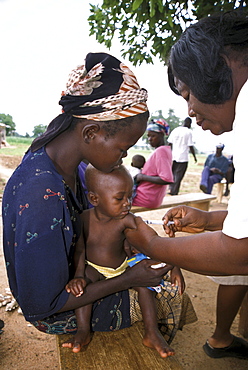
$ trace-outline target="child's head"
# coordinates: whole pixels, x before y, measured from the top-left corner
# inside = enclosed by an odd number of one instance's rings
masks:
[[[134,155],[132,158],[131,166],[135,167],[139,169],[143,168],[144,164],[145,164],[146,160],[144,156],[140,155],[136,154],[138,155]]]
[[[85,176],[86,185],[88,192],[88,197],[91,204],[99,209],[103,213],[110,217],[121,218],[125,217],[130,210],[131,206],[133,184],[133,180],[130,174],[123,165],[119,166],[109,173],[104,173],[98,170],[90,164],[86,167]]]

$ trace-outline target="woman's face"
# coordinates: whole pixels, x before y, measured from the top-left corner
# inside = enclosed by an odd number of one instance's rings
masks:
[[[106,138],[106,134],[105,129],[101,128],[89,145],[87,159],[94,167],[103,172],[109,173],[115,168],[122,164],[122,158],[127,157],[127,150],[135,144],[145,131],[147,124],[147,119],[138,118],[136,122],[131,125],[124,127],[119,131],[114,136]]]
[[[148,137],[148,141],[151,146],[155,148],[156,148],[164,144],[164,139],[163,134],[158,132],[152,131],[148,131],[147,135]]]
[[[188,86],[181,81],[175,78],[175,83],[178,90],[180,94],[186,101],[188,105],[188,116],[196,118],[196,123],[204,130],[210,130],[213,134],[218,135],[222,134],[222,133],[231,131],[233,127],[233,123],[235,116],[235,100],[231,99],[224,103],[219,105],[201,103],[192,93]]]

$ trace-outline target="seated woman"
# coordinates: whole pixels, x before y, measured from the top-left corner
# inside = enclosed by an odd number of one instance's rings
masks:
[[[64,111],[50,123],[45,133],[34,140],[18,169],[14,172],[6,186],[3,198],[3,244],[8,277],[11,290],[22,310],[25,319],[33,324],[37,329],[50,334],[72,333],[78,331],[74,310],[87,304],[97,302],[91,319],[99,324],[97,330],[110,330],[119,319],[114,306],[122,313],[120,327],[130,326],[130,304],[128,288],[136,286],[151,286],[158,284],[167,269],[154,270],[149,267],[153,262],[143,261],[115,278],[88,284],[86,292],[80,297],[75,297],[65,290],[65,286],[73,275],[73,263],[72,258],[76,242],[79,240],[82,227],[82,219],[80,215],[87,207],[87,203],[78,174],[78,166],[84,160],[93,164],[98,170],[108,173],[122,164],[122,159],[145,131],[149,114],[146,103],[148,91],[140,88],[135,77],[128,67],[112,56],[105,53],[89,53],[83,64],[73,70],[60,101]],[[114,313],[107,323],[106,318],[99,320],[104,310],[109,312],[113,309]]]
[[[160,122],[154,121],[147,126],[148,138],[149,143],[155,150],[148,159],[145,164],[141,173],[136,176],[136,181],[138,184],[136,195],[133,200],[133,206],[140,206],[150,208],[156,208],[160,206],[166,193],[167,185],[173,183],[172,164],[172,157],[171,148],[165,145],[164,138],[166,131],[166,126]]]

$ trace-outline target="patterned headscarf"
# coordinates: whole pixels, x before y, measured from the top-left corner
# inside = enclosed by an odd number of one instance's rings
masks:
[[[149,124],[147,127],[147,131],[151,131],[158,132],[165,134],[168,134],[169,128],[169,126],[167,122],[163,119],[153,119]]]
[[[136,115],[147,111],[147,90],[141,89],[135,76],[130,69],[117,59],[106,53],[89,53],[86,57],[84,65],[79,66],[70,73],[68,81],[66,85],[66,90],[62,92],[62,96],[59,103],[62,107],[63,113],[56,117],[49,125],[46,132],[42,135],[34,140],[31,146],[31,150],[34,151],[45,145],[67,129],[68,129],[72,122],[74,117],[97,121],[106,121],[122,119]]]

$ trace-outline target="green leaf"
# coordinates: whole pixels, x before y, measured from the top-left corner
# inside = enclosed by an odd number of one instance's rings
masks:
[[[191,22],[216,12],[232,10],[240,5],[240,1],[222,0],[218,2],[215,0],[177,0],[134,0],[130,1],[122,0],[102,0],[101,5],[90,5],[90,15],[88,19],[90,28],[89,35],[95,35],[97,41],[109,47],[111,44],[114,36],[117,36],[121,45],[123,46],[122,55],[127,57],[133,64],[151,63],[156,56],[162,61],[165,62],[168,57],[171,48],[181,35],[183,27],[189,26]],[[246,1],[242,11],[247,14]]]
[[[132,9],[134,11],[139,8],[139,7],[143,2],[143,0],[136,0],[133,2]]]

